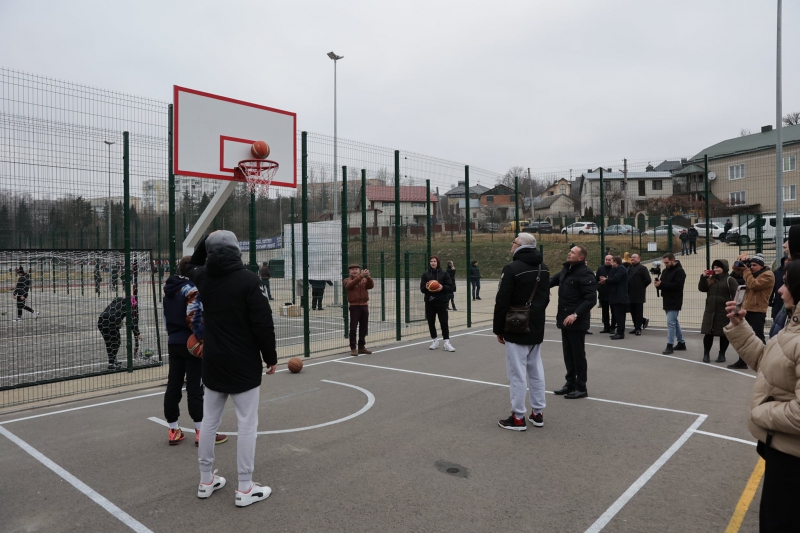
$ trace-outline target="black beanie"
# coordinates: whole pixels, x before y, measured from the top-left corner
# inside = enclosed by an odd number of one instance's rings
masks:
[[[789,248],[790,256],[792,260],[800,260],[800,226],[790,226],[788,240],[788,244]]]

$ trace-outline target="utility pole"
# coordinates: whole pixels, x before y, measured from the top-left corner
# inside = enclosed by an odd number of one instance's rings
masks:
[[[778,0],[777,5],[777,32],[776,55],[776,230],[775,234],[776,252],[776,258],[778,262],[780,261],[784,232],[783,221],[783,167],[782,144],[782,49],[781,41],[782,37],[782,0]]]
[[[527,171],[529,182],[530,197],[530,201],[531,205],[530,204],[531,214],[531,221],[535,220],[534,219],[534,210],[533,191],[531,175],[530,168],[528,168]]]
[[[628,197],[628,187],[627,172],[628,174],[627,165],[627,160],[628,159],[624,158],[623,175],[623,201],[625,206],[622,215],[624,219],[626,212],[629,208]]]

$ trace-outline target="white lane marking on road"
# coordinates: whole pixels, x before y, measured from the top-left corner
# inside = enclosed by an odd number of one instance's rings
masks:
[[[138,533],[152,533],[152,531],[84,483],[48,458],[24,441],[0,425],[0,433],[11,441],[46,467],[65,480],[132,530]]]
[[[311,430],[345,422],[359,416],[369,410],[375,403],[375,397],[370,391],[354,385],[328,380],[321,380],[322,382],[334,384],[352,388],[358,390],[367,396],[368,399],[367,404],[358,411],[345,417],[316,425],[303,427],[280,430],[262,431],[258,431],[256,435],[264,435],[290,433]],[[164,420],[156,417],[148,417],[149,420],[169,428],[168,423]],[[221,432],[220,430],[219,434],[236,436],[239,432]],[[191,433],[195,430],[192,428],[180,428],[185,432]]]
[[[683,445],[695,431],[697,427],[703,423],[708,415],[700,415],[695,421],[668,450],[663,453],[656,462],[652,465],[586,530],[586,533],[599,533],[614,517],[633,497],[657,472]]]
[[[757,446],[757,442],[750,441],[729,436],[715,433],[707,432],[699,430],[695,430],[694,433],[732,441],[741,443],[753,446]]]

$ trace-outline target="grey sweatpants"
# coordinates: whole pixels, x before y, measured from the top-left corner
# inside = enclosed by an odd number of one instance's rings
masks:
[[[545,383],[543,366],[540,354],[541,345],[521,345],[505,341],[505,350],[512,412],[520,419],[526,415],[526,392],[530,389],[530,402],[533,413],[541,413],[546,406],[545,395]]]
[[[258,412],[260,387],[256,387],[250,390],[237,394],[230,394],[233,401],[238,422],[237,453],[238,481],[251,481],[254,468],[254,460],[258,421]],[[212,390],[206,387],[204,396],[203,415],[198,454],[200,472],[212,472],[215,455],[215,436],[219,427],[226,402],[229,395]]]

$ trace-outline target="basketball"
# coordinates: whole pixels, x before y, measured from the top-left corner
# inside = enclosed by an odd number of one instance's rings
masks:
[[[251,147],[251,153],[255,158],[260,159],[264,159],[268,157],[270,153],[270,149],[269,145],[265,142],[260,140],[253,143]]]
[[[427,286],[428,290],[432,292],[436,292],[441,291],[442,287],[441,283],[436,280],[431,280],[433,281],[428,282]]]
[[[293,373],[298,373],[302,370],[303,366],[303,362],[301,358],[297,357],[294,357],[289,360],[288,365],[288,369]]]
[[[143,357],[145,358],[149,358],[153,357],[154,353],[154,352],[152,349],[148,348],[143,350]]]
[[[192,334],[187,341],[187,348],[190,353],[191,354],[197,357],[202,357],[203,353],[203,341],[198,341],[194,334]]]

